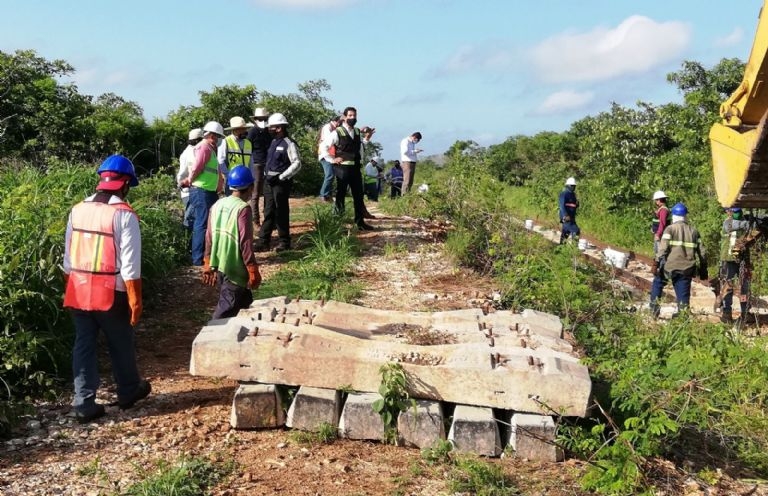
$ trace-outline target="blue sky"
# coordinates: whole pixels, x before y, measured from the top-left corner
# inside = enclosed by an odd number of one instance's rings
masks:
[[[566,130],[574,120],[609,109],[611,102],[632,106],[638,101],[657,103],[680,101],[681,97],[664,75],[679,69],[683,60],[694,60],[710,67],[724,57],[747,59],[762,1],[668,0],[581,0],[475,0],[230,0],[217,2],[158,0],[49,2],[38,0],[0,1],[0,50],[33,49],[47,59],[62,58],[77,69],[73,79],[82,93],[96,95],[111,91],[140,104],[147,118],[162,117],[180,105],[199,104],[198,91],[226,84],[252,85],[277,94],[295,92],[298,83],[323,78],[333,87],[327,95],[338,110],[348,105],[357,106],[360,125],[374,125],[386,159],[396,158],[400,139],[418,129],[425,136],[420,145],[429,154],[444,152],[457,139],[472,139],[484,146],[497,143],[512,135]]]

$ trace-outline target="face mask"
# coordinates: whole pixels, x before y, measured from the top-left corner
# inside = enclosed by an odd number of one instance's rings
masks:
[[[238,134],[237,137],[238,140],[242,140],[246,138],[247,134],[248,133],[240,133],[242,134]]]
[[[275,138],[278,134],[278,130],[273,128],[269,128],[268,131],[271,137]]]
[[[347,117],[346,122],[350,127],[354,127],[356,125],[357,121],[357,119],[355,118],[348,118]]]
[[[216,145],[217,147],[221,145],[223,141],[223,139],[221,138],[217,138],[216,143]]]
[[[262,129],[266,128],[266,121],[264,120],[257,120],[256,123],[257,127]]]

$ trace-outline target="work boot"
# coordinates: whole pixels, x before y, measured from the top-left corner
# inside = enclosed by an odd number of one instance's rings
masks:
[[[652,317],[654,320],[658,320],[658,319],[660,315],[660,305],[653,303],[651,304],[650,305],[650,309]]]
[[[257,238],[253,243],[252,245],[252,249],[256,252],[265,252],[270,250],[270,242],[265,240],[261,238]]]
[[[280,243],[276,246],[275,251],[276,252],[282,252],[287,251],[291,249],[289,244],[285,243]]]
[[[151,390],[151,385],[149,381],[145,380],[141,380],[139,384],[133,394],[127,397],[122,399],[118,398],[118,403],[120,408],[124,410],[133,407],[136,402],[145,398],[150,394]]]
[[[375,229],[374,227],[369,224],[363,222],[357,225],[358,229],[366,231],[371,231]]]
[[[720,318],[720,322],[726,324],[731,324],[733,323],[732,310],[730,309],[723,309]]]
[[[105,407],[101,404],[94,404],[93,407],[89,408],[85,410],[75,410],[75,417],[77,422],[83,424],[88,423],[105,415]]]

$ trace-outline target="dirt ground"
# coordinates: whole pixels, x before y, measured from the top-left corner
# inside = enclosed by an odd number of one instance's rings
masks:
[[[230,380],[193,377],[187,372],[192,341],[215,306],[218,290],[200,285],[198,269],[189,267],[170,274],[164,286],[145,305],[145,313],[138,332],[140,368],[152,383],[153,391],[149,398],[127,412],[109,406],[105,417],[89,425],[78,425],[69,414],[68,397],[59,402],[39,404],[35,413],[24,418],[14,438],[0,445],[0,493],[4,495],[92,495],[120,493],[163,460],[172,463],[183,457],[201,456],[223,461],[236,460],[235,474],[211,491],[217,495],[256,494],[317,495],[366,494],[447,495],[445,467],[428,467],[417,450],[377,443],[339,440],[331,444],[301,445],[288,429],[234,431],[229,426],[230,407],[236,383]],[[365,288],[357,303],[375,308],[401,310],[443,310],[476,307],[485,304],[495,290],[490,281],[470,272],[455,268],[442,251],[445,227],[408,218],[380,217],[370,222],[377,230],[358,234],[365,250],[355,269]],[[560,463],[533,463],[511,457],[491,461],[501,465],[524,495],[580,495],[578,479],[586,464],[572,458]],[[103,361],[101,403],[115,400],[107,359]],[[668,494],[705,494],[696,483],[686,485],[682,479],[673,479]],[[258,254],[265,280],[280,267],[274,254]],[[291,226],[296,235],[309,227],[306,223]],[[294,208],[313,200],[295,200]],[[735,494],[728,490],[710,494]],[[676,474],[673,466],[666,473]]]

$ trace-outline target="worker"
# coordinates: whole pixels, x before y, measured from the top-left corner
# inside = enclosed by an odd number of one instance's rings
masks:
[[[218,146],[218,142],[224,138],[224,130],[220,123],[211,120],[203,128],[203,139],[194,147],[194,161],[190,167],[188,177],[182,181],[181,186],[190,186],[190,206],[192,210],[193,222],[191,251],[193,266],[202,266],[205,246],[205,236],[209,210],[218,198],[218,194],[223,192],[223,182],[220,177],[216,151]]]
[[[343,115],[335,116],[321,128],[318,140],[318,159],[323,170],[324,177],[319,196],[320,200],[327,203],[333,201],[332,198],[334,173],[333,164],[324,155],[322,144],[323,144],[343,121]],[[332,159],[334,154],[330,154]]]
[[[405,193],[410,192],[414,181],[417,159],[417,155],[424,150],[415,147],[422,140],[422,134],[417,131],[401,140],[400,147],[401,158],[400,159],[403,172],[403,183],[402,188]]]
[[[73,207],[67,222],[63,265],[65,284],[64,307],[70,309],[75,329],[73,352],[74,397],[73,406],[76,419],[83,424],[105,415],[104,405],[95,402],[99,383],[98,351],[99,329],[104,333],[112,365],[112,373],[117,386],[117,397],[120,408],[127,409],[151,393],[150,381],[142,379],[138,370],[135,349],[135,328],[142,314],[141,254],[141,237],[139,219],[125,199],[131,187],[139,185],[134,168],[129,158],[119,155],[111,155],[101,164],[97,171],[100,177],[95,193]]]
[[[659,190],[654,193],[652,198],[655,204],[656,208],[651,224],[651,230],[654,236],[654,248],[653,252],[655,258],[657,254],[659,242],[664,231],[671,221],[671,213],[667,203],[668,198],[664,191]]]
[[[727,209],[727,219],[723,222],[720,258],[719,283],[720,281],[721,322],[729,324],[733,322],[732,307],[735,288],[738,295],[740,304],[740,323],[743,324],[748,314],[748,306],[751,275],[751,269],[748,250],[738,248],[737,244],[750,230],[750,223],[743,218],[742,208],[735,207]]]
[[[230,193],[226,179],[229,170],[238,165],[243,165],[253,170],[253,161],[252,144],[247,138],[248,131],[253,125],[240,116],[235,116],[230,119],[230,126],[224,130],[231,133],[219,144],[217,152],[217,158],[222,179],[224,183],[226,196]]]
[[[252,197],[249,201],[253,216],[254,232],[261,226],[261,220],[259,205],[259,198],[263,197],[264,183],[264,169],[266,164],[267,152],[272,140],[268,130],[267,121],[269,114],[265,108],[261,107],[257,107],[254,111],[252,118],[256,124],[248,132],[247,137],[252,146],[253,162],[252,172],[255,180]]]
[[[386,173],[385,178],[390,184],[390,198],[395,198],[403,195],[402,194],[403,172],[399,160],[394,160],[393,164],[389,171]]]
[[[364,187],[365,193],[369,200],[376,202],[378,201],[379,191],[379,180],[383,177],[380,163],[381,159],[377,156],[373,156],[365,166],[363,181],[364,179]]]
[[[203,283],[213,286],[218,282],[221,287],[218,303],[211,319],[226,318],[236,316],[240,310],[249,307],[253,300],[252,290],[258,288],[261,282],[261,277],[252,247],[253,238],[252,212],[247,202],[251,197],[255,183],[252,172],[247,166],[237,165],[229,172],[227,178],[231,194],[218,200],[212,207],[207,231],[203,275]]]
[[[194,128],[188,134],[188,145],[179,157],[179,169],[176,176],[177,184],[180,189],[180,194],[184,210],[182,226],[189,231],[192,231],[192,222],[191,209],[189,206],[189,186],[182,186],[182,182],[188,177],[190,165],[194,160],[194,147],[202,140],[203,134],[203,130],[199,128]]]
[[[288,121],[282,113],[273,113],[268,120],[269,132],[273,138],[268,151],[265,170],[264,209],[264,219],[255,244],[257,250],[264,251],[270,249],[272,233],[276,227],[278,235],[278,243],[275,249],[278,252],[291,249],[291,243],[289,227],[289,200],[293,183],[293,178],[301,168],[301,164],[296,143],[288,135]]]
[[[699,277],[702,281],[707,279],[707,266],[704,249],[698,231],[687,223],[688,209],[683,203],[678,203],[671,208],[672,224],[667,227],[662,235],[654,266],[654,280],[651,293],[650,306],[653,317],[658,318],[660,310],[659,302],[666,282],[670,280],[674,288],[679,313],[686,311],[690,303],[691,284],[693,276],[698,273]]]
[[[563,244],[569,236],[575,241],[579,241],[580,229],[576,222],[576,215],[579,203],[575,193],[576,187],[576,181],[574,177],[569,177],[565,182],[565,187],[559,195],[559,211],[560,221],[562,225],[561,231],[560,244]]]

